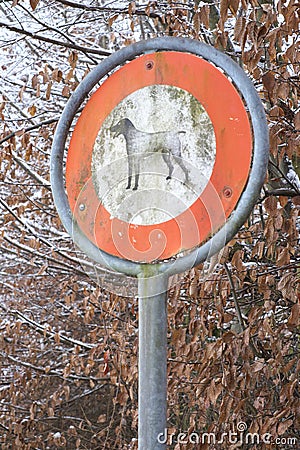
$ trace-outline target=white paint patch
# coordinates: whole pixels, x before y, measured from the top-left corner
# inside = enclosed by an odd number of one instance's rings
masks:
[[[148,225],[165,222],[177,216],[192,205],[199,196],[207,184],[212,172],[215,160],[216,146],[213,126],[208,115],[201,104],[188,92],[176,87],[165,85],[154,85],[137,90],[119,103],[106,118],[99,132],[94,145],[92,161],[92,174],[95,190],[101,202],[113,217],[138,225]],[[128,162],[127,151],[134,153],[139,165],[139,181],[137,190],[133,190],[135,183],[134,172],[132,178],[130,187],[128,190]],[[119,121],[128,118],[138,132],[133,131],[126,141],[124,133],[119,134],[111,130]],[[171,179],[167,179],[170,171],[166,160],[168,156],[174,168]],[[178,148],[181,153],[181,158],[178,157]]]

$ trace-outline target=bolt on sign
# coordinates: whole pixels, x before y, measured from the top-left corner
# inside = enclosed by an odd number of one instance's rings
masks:
[[[159,51],[142,55],[124,65],[109,76],[93,94],[84,108],[75,126],[69,147],[66,168],[66,189],[73,216],[82,231],[92,243],[105,252],[123,259],[138,262],[148,262],[164,260],[197,247],[222,227],[235,208],[247,182],[251,165],[252,151],[252,134],[250,122],[242,98],[234,85],[220,69],[199,56],[190,53],[171,51]]]

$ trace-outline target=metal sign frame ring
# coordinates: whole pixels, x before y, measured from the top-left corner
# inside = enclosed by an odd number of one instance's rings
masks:
[[[246,74],[231,58],[212,47],[198,41],[185,38],[161,37],[138,42],[116,52],[100,63],[84,78],[68,101],[57,126],[53,141],[50,164],[50,177],[54,201],[61,220],[66,230],[72,237],[76,245],[96,262],[107,268],[132,276],[141,276],[149,264],[120,259],[101,250],[86,237],[73,219],[66,192],[63,173],[64,167],[63,162],[66,142],[72,122],[79,108],[89,93],[105,76],[118,67],[135,58],[144,54],[161,51],[174,51],[191,53],[204,59],[224,71],[225,75],[231,79],[244,101],[248,109],[252,126],[254,143],[252,165],[247,183],[234,211],[219,231],[206,242],[183,256],[178,257],[174,260],[169,260],[155,263],[155,274],[164,274],[171,275],[183,272],[199,264],[217,252],[231,240],[249,216],[255,204],[266,175],[269,151],[268,127],[263,106],[254,86]]]

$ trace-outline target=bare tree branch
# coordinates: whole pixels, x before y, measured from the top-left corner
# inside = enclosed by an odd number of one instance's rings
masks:
[[[295,197],[300,195],[300,194],[296,189],[280,188],[276,188],[278,189],[266,190],[265,193],[264,193],[266,197],[269,196],[278,196]]]
[[[36,32],[32,32],[23,28],[19,28],[0,21],[0,28],[2,27],[19,34],[28,36],[34,39],[41,41],[68,48],[82,52],[86,54],[94,54],[100,56],[108,56],[112,53],[110,51],[84,47],[76,44],[72,44],[69,42],[60,41],[56,39],[41,35]]]
[[[236,291],[232,277],[230,270],[228,267],[227,263],[224,263],[225,270],[228,277],[228,278],[230,285],[236,311],[238,320],[241,330],[242,331],[244,331],[246,327],[245,326],[240,307]]]
[[[19,133],[23,131],[25,133],[29,132],[35,129],[37,129],[45,125],[48,125],[53,123],[58,122],[59,118],[60,117],[57,117],[43,121],[39,123],[26,128],[23,128],[16,131],[12,132],[5,136],[0,140],[0,145],[14,137]]]

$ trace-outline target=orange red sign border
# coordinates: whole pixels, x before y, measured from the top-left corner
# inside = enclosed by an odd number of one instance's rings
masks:
[[[201,244],[221,227],[234,209],[247,182],[251,164],[252,152],[252,136],[250,122],[242,100],[238,92],[228,78],[214,65],[195,55],[172,51],[166,51],[143,55],[126,64],[107,78],[88,101],[75,126],[69,147],[66,168],[66,189],[70,205],[74,218],[88,239],[102,250],[112,255],[133,261],[144,262],[167,259],[185,250],[189,250]],[[106,117],[125,97],[139,89],[155,84],[171,85],[188,91],[203,105],[213,124],[216,141],[216,157],[210,181],[197,200],[185,211],[173,219],[159,224],[145,225],[131,224],[111,216],[98,199],[92,180],[91,166],[94,144],[99,131]]]

